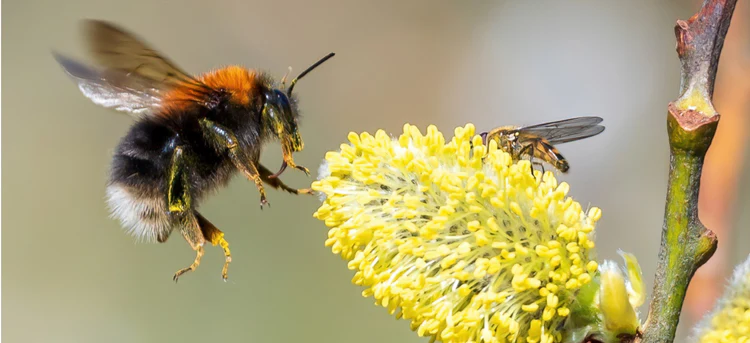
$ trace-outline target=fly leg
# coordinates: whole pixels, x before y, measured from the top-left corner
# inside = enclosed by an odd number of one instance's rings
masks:
[[[260,205],[262,210],[264,205],[269,204],[266,198],[265,190],[258,170],[257,161],[253,161],[239,148],[239,142],[234,134],[228,129],[207,119],[202,119],[200,123],[205,136],[211,139],[217,146],[228,150],[228,154],[235,167],[241,171],[247,178],[255,183],[260,195]]]
[[[542,162],[532,161],[532,176],[534,176],[533,173],[533,166],[538,166],[541,170],[541,175],[544,175],[545,171],[544,165]]]
[[[215,246],[220,245],[224,251],[225,257],[225,262],[222,271],[222,279],[226,282],[228,267],[232,260],[228,242],[224,239],[224,233],[220,230],[204,217],[196,211],[195,214],[196,219],[202,233],[206,240]]]
[[[533,161],[534,155],[533,156],[534,150],[534,145],[535,143],[532,144],[528,144],[524,146],[520,149],[518,153],[519,159],[523,157],[524,155],[528,156],[529,162],[531,163],[530,172],[532,177],[536,177],[534,175],[534,165],[541,165],[541,163]],[[543,170],[543,165],[542,168]]]
[[[261,179],[266,183],[272,187],[276,189],[280,188],[285,191],[295,194],[312,194],[312,189],[296,189],[288,186],[281,181],[278,177],[273,178],[269,177],[274,174],[268,169],[261,164],[259,164],[258,169],[259,170]]]
[[[190,266],[179,270],[174,274],[173,279],[176,282],[181,275],[189,271],[195,270],[198,266],[204,253],[203,247],[205,240],[192,210],[187,169],[183,148],[179,146],[174,149],[172,157],[170,171],[168,175],[168,187],[166,196],[167,200],[167,209],[169,214],[173,219],[173,223],[179,225],[182,235],[196,253],[196,257]]]

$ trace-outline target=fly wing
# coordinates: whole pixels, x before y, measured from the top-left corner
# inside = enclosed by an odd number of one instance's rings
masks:
[[[526,132],[539,136],[548,140],[552,144],[559,144],[578,140],[594,136],[604,131],[605,127],[599,124],[604,120],[599,117],[579,117],[518,128],[519,131]]]
[[[96,104],[108,108],[129,113],[136,116],[151,114],[161,106],[161,99],[164,89],[163,85],[134,75],[128,75],[120,71],[114,70],[100,71],[69,58],[58,54],[53,54],[65,71],[77,84],[82,93]]]
[[[134,74],[144,79],[157,83],[173,87],[180,86],[186,86],[198,89],[207,89],[202,83],[183,71],[173,63],[149,46],[136,36],[108,22],[96,20],[86,20],[84,25],[84,29],[91,54],[97,63],[109,70],[117,70],[129,75]]]

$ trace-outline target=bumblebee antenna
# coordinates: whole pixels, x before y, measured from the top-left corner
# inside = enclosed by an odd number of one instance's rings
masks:
[[[334,56],[336,54],[332,52],[327,55],[305,70],[301,73],[294,79],[291,82],[289,87],[287,91],[287,95],[291,95],[293,89],[297,81],[303,77],[311,71],[322,64],[323,63]]]
[[[287,78],[292,71],[292,67],[290,66],[289,66],[287,71],[284,75],[280,82],[281,82],[282,87],[285,86]]]

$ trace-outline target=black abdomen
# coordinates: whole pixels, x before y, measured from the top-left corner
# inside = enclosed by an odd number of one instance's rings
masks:
[[[179,129],[174,129],[167,123],[160,122],[158,118],[148,117],[134,124],[116,148],[111,167],[110,183],[107,188],[107,200],[112,216],[117,218],[133,235],[148,241],[165,240],[173,226],[167,213],[166,194],[173,152],[176,146],[182,146],[186,159],[186,165],[189,175],[189,192],[194,209],[206,191],[225,184],[230,178],[234,169],[228,159],[206,144],[196,120],[194,126],[189,119],[180,123]]]

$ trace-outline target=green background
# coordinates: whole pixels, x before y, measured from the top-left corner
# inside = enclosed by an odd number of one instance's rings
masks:
[[[405,121],[422,127],[435,123],[449,137],[454,127],[471,121],[482,131],[501,125],[523,125],[583,115],[601,115],[608,129],[600,136],[558,147],[571,163],[571,173],[560,178],[571,184],[571,194],[584,205],[601,206],[604,215],[597,228],[597,245],[602,258],[617,258],[616,248],[639,256],[649,286],[655,269],[666,187],[668,151],[665,130],[666,104],[677,96],[680,67],[674,51],[673,22],[693,15],[697,1],[562,2],[332,1],[101,1],[5,0],[2,13],[3,79],[2,338],[7,342],[426,342],[359,293],[344,262],[323,246],[327,229],[312,217],[318,199],[269,190],[270,208],[260,211],[256,186],[240,177],[202,204],[202,213],[226,233],[233,255],[227,284],[219,279],[223,256],[219,247],[209,247],[199,269],[173,284],[172,274],[192,261],[194,253],[177,233],[165,244],[137,244],[107,214],[103,199],[110,154],[133,120],[126,115],[100,108],[85,99],[52,59],[52,49],[79,58],[84,57],[78,22],[82,17],[112,20],[135,32],[189,72],[200,73],[229,63],[261,68],[280,78],[291,64],[297,73],[330,50],[338,55],[299,83],[297,90],[303,112],[302,133],[307,147],[294,158],[317,174],[317,166],[327,150],[336,149],[350,131],[374,131],[381,128],[398,135]],[[281,158],[279,145],[269,143],[261,160],[275,170]],[[287,171],[283,180],[301,188],[313,180],[296,171]],[[721,241],[737,247],[733,263],[749,250],[738,239]],[[749,181],[745,183],[740,208],[748,208]],[[738,220],[738,227],[748,227],[750,217],[745,213]]]

